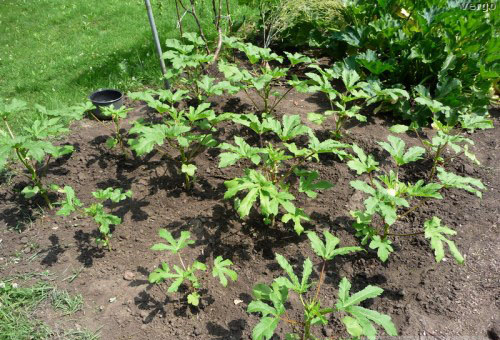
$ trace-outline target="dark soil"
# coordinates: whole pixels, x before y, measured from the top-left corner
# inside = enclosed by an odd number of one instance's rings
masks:
[[[20,273],[49,270],[57,276],[57,286],[84,295],[85,309],[74,316],[80,326],[95,329],[102,326],[102,339],[248,339],[259,317],[246,313],[253,285],[260,282],[268,283],[283,273],[273,260],[275,251],[283,255],[298,269],[308,256],[315,262],[315,280],[319,276],[320,260],[313,254],[306,236],[297,236],[290,226],[267,227],[257,217],[244,221],[239,219],[230,201],[223,201],[225,180],[242,174],[243,167],[218,168],[217,151],[206,151],[197,158],[198,178],[192,192],[186,193],[174,164],[155,153],[141,159],[125,160],[117,150],[108,151],[104,144],[109,134],[108,128],[95,121],[84,120],[74,124],[66,141],[76,146],[74,154],[50,167],[48,181],[72,186],[82,201],[88,203],[92,201],[91,191],[110,186],[133,190],[133,198],[108,207],[124,221],[117,226],[112,239],[114,250],[110,252],[96,248],[94,240],[96,226],[87,218],[55,216],[53,212],[35,208],[41,201],[25,201],[19,193],[24,184],[19,178],[3,179],[0,197],[0,277]],[[417,232],[425,220],[436,215],[459,233],[453,238],[467,261],[464,266],[456,265],[451,257],[437,264],[428,243],[423,236],[394,239],[395,251],[384,265],[373,251],[340,257],[328,264],[326,279],[322,290],[323,306],[335,304],[338,282],[345,276],[353,283],[352,293],[371,283],[385,289],[382,297],[369,301],[366,306],[391,315],[401,335],[428,335],[441,339],[461,336],[494,337],[500,307],[499,260],[500,186],[500,128],[470,134],[475,143],[474,150],[482,165],[473,167],[466,159],[458,159],[448,169],[459,174],[480,178],[488,188],[482,199],[461,190],[446,190],[444,199],[431,201],[396,227],[399,232]],[[148,283],[147,276],[162,260],[177,265],[178,257],[148,250],[158,240],[158,228],[165,228],[177,235],[183,230],[189,230],[197,243],[183,252],[185,261],[211,260],[219,255],[232,260],[240,278],[225,289],[210,274],[203,277],[203,298],[199,309],[187,307],[185,288],[178,293],[166,295],[166,285],[155,286]],[[344,163],[328,155],[311,166],[320,172],[322,178],[336,184],[332,189],[321,192],[314,201],[299,193],[297,203],[314,219],[306,228],[320,231],[326,228],[339,237],[342,245],[357,245],[358,241],[353,235],[349,211],[360,207],[364,197],[348,185],[356,176]],[[345,142],[357,144],[375,155],[385,169],[391,166],[387,156],[375,142],[387,139],[390,122],[372,116],[367,124],[351,126]],[[308,112],[325,110],[321,97],[293,93],[277,107],[279,114],[301,114],[304,119]],[[240,112],[251,107],[245,97],[219,99],[217,110]],[[317,330],[317,335],[334,339],[346,335],[337,316],[333,316],[329,325]],[[247,130],[227,123],[220,131],[220,140],[232,140],[233,135],[252,136]],[[403,168],[404,180],[415,181],[428,167],[428,163],[422,162],[415,166]],[[291,316],[298,317],[299,303],[292,293]],[[144,115],[146,107],[137,107],[129,121]],[[281,340],[290,328],[283,324],[278,330]],[[416,137],[402,136],[409,145],[417,145]],[[82,269],[75,281],[61,280]],[[49,324],[60,322],[56,316],[47,314]],[[328,126],[323,126],[318,135],[326,137]]]

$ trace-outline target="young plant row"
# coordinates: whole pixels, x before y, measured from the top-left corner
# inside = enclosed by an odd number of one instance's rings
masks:
[[[310,230],[307,234],[314,252],[323,260],[317,282],[311,279],[314,269],[313,263],[308,257],[304,262],[301,280],[295,273],[293,268],[284,256],[275,253],[276,260],[288,277],[277,277],[270,286],[260,282],[253,287],[253,300],[248,304],[247,313],[260,313],[261,319],[252,331],[252,340],[269,340],[280,323],[289,324],[294,331],[285,335],[288,340],[311,340],[318,339],[314,331],[314,327],[327,325],[331,314],[339,316],[347,331],[355,340],[365,336],[371,340],[375,339],[377,332],[375,325],[381,326],[389,336],[397,336],[397,330],[390,317],[359,305],[364,301],[376,297],[384,292],[381,288],[370,285],[355,294],[350,293],[351,285],[347,278],[343,278],[339,284],[337,303],[333,306],[323,305],[321,291],[325,278],[328,262],[338,256],[364,250],[359,247],[337,247],[340,240],[327,231],[323,231],[325,242],[315,233]],[[149,275],[149,282],[159,284],[165,281],[169,281],[167,293],[177,293],[182,284],[188,288],[187,303],[197,308],[203,300],[199,275],[208,269],[205,263],[195,261],[191,264],[187,263],[180,254],[181,250],[194,243],[188,231],[182,231],[176,240],[169,231],[160,228],[158,235],[169,243],[156,243],[150,248],[155,251],[167,250],[171,255],[177,255],[180,266],[175,264],[171,267],[165,261]],[[212,276],[217,278],[223,287],[227,287],[229,279],[236,282],[238,274],[230,268],[234,263],[217,255],[212,264]],[[289,294],[297,294],[301,304],[302,320],[291,320],[286,310],[290,307]]]
[[[118,147],[125,158],[140,157],[157,150],[176,165],[188,191],[196,180],[196,157],[212,147],[219,150],[219,169],[241,163],[245,168],[241,176],[226,180],[224,199],[233,199],[236,213],[246,219],[254,208],[266,223],[273,228],[278,221],[292,225],[297,234],[305,231],[304,223],[313,221],[296,202],[297,192],[313,200],[323,190],[331,188],[333,184],[320,178],[311,163],[319,162],[322,154],[331,154],[343,161],[361,178],[350,182],[351,186],[367,195],[363,209],[351,211],[356,232],[362,245],[377,251],[380,261],[386,261],[393,250],[393,238],[422,235],[428,240],[437,262],[444,258],[445,245],[459,264],[465,260],[450,237],[456,233],[437,216],[425,221],[421,227],[409,226],[406,219],[431,200],[444,198],[448,189],[463,189],[480,197],[485,188],[479,179],[460,176],[446,170],[447,165],[462,154],[479,164],[468,148],[473,142],[461,134],[462,129],[473,130],[491,127],[491,121],[481,116],[457,115],[442,97],[433,98],[424,86],[415,86],[411,94],[397,85],[385,89],[376,77],[364,77],[357,64],[348,58],[328,68],[303,55],[286,53],[289,67],[281,67],[285,59],[271,51],[232,39],[225,39],[226,49],[241,51],[250,63],[244,66],[228,61],[220,61],[217,68],[225,76],[220,80],[210,76],[208,64],[213,58],[205,52],[203,39],[187,33],[182,41],[169,39],[164,57],[172,66],[167,76],[173,86],[171,90],[151,90],[129,94],[130,98],[143,101],[160,116],[160,121],[136,120],[129,132],[123,132],[123,123],[130,109],[109,107],[102,110],[112,121],[111,135],[105,144],[111,149]],[[365,336],[373,340],[377,334],[373,323],[383,327],[389,335],[396,335],[396,330],[389,317],[359,306],[362,301],[382,294],[382,289],[370,286],[351,296],[349,281],[344,278],[339,285],[339,297],[336,306],[322,306],[320,295],[327,263],[336,256],[364,250],[360,247],[336,248],[340,240],[324,231],[325,243],[313,232],[307,232],[313,249],[323,261],[315,291],[311,291],[312,261],[305,259],[301,281],[283,256],[276,254],[276,260],[289,276],[277,278],[271,285],[258,284],[254,289],[254,301],[248,305],[248,311],[261,313],[262,318],[253,331],[253,340],[270,339],[280,321],[288,323],[293,330],[285,339],[316,339],[312,327],[327,324],[329,314],[340,313],[348,333],[356,339]],[[73,108],[64,112],[53,112],[37,106],[37,119],[22,131],[14,133],[9,124],[9,117],[26,110],[24,102],[14,100],[9,103],[0,102],[0,113],[5,129],[0,130],[0,168],[17,161],[26,170],[19,172],[31,181],[21,192],[27,199],[41,195],[49,208],[59,205],[58,215],[78,214],[90,217],[98,224],[96,243],[111,250],[111,234],[122,219],[107,211],[117,203],[131,197],[132,192],[113,187],[92,192],[96,202],[84,207],[71,187],[45,183],[45,176],[53,161],[73,152],[72,145],[57,146],[56,140],[66,130],[62,113],[69,119],[80,119],[90,105]],[[356,145],[342,142],[346,124],[351,119],[366,121],[365,107],[377,103],[376,110],[410,100],[415,101],[412,110],[426,110],[431,113],[435,135],[426,136],[416,120],[410,126],[398,125],[391,127],[391,132],[415,134],[422,145],[408,148],[402,139],[393,135],[377,144],[392,157],[393,165],[382,169],[375,158]],[[178,257],[178,264],[171,267],[165,261],[149,275],[151,284],[172,280],[167,292],[176,292],[183,283],[188,289],[187,302],[196,307],[202,302],[200,274],[208,270],[208,265],[197,261],[186,263],[179,251],[194,243],[184,230],[177,241],[168,230],[160,229],[159,236],[168,242],[155,244],[152,250],[166,250]],[[275,109],[293,88],[299,92],[322,93],[329,99],[330,109],[320,113],[309,113],[308,119],[319,126],[331,118],[334,127],[330,137],[322,140],[296,115],[276,116]],[[208,97],[238,93],[245,93],[255,106],[256,112],[234,113],[217,113],[208,101]],[[218,256],[212,261],[211,272],[224,286],[237,279],[237,273],[231,269],[232,261]],[[247,129],[253,136],[246,138],[235,136],[232,142],[219,140],[219,125],[227,121]],[[432,164],[412,181],[401,180],[400,169],[409,164],[430,159]],[[303,320],[291,320],[286,313],[288,294],[297,293],[304,312]],[[291,67],[310,68],[303,79],[288,77]],[[50,195],[65,194],[65,200],[53,203]],[[276,85],[280,82],[289,84],[285,90]]]
[[[246,167],[243,175],[226,181],[225,199],[233,199],[236,212],[243,218],[249,216],[252,209],[257,209],[266,224],[274,226],[278,217],[284,224],[291,223],[298,234],[304,231],[303,223],[312,220],[296,203],[296,193],[304,193],[311,199],[316,198],[319,191],[331,188],[334,184],[320,179],[317,171],[311,170],[311,163],[319,161],[321,154],[333,154],[361,175],[367,172],[369,181],[352,181],[351,186],[371,196],[365,202],[365,209],[351,212],[362,243],[377,251],[381,260],[385,261],[392,250],[390,237],[421,234],[430,240],[438,261],[442,258],[442,242],[447,243],[458,262],[462,261],[454,244],[442,235],[455,233],[450,229],[440,225],[440,220],[436,217],[424,223],[425,231],[408,233],[392,232],[405,217],[421,207],[429,199],[442,199],[440,191],[450,188],[460,188],[479,194],[484,187],[479,180],[447,173],[444,166],[461,153],[477,162],[467,145],[472,143],[468,138],[462,137],[449,118],[454,116],[448,106],[433,98],[423,86],[416,87],[415,104],[431,111],[437,133],[431,140],[424,140],[415,121],[409,127],[395,126],[394,132],[406,132],[410,130],[417,135],[423,146],[410,148],[405,154],[405,143],[393,135],[378,144],[395,159],[396,169],[374,176],[380,170],[376,161],[357,146],[341,142],[343,127],[347,119],[367,120],[362,113],[362,105],[393,103],[411,96],[401,88],[382,88],[380,81],[373,78],[362,79],[355,66],[349,58],[326,69],[304,55],[286,53],[290,66],[305,65],[316,72],[305,73],[306,79],[299,80],[294,74],[286,91],[277,91],[276,82],[285,81],[291,67],[278,66],[285,60],[269,49],[262,48],[230,38],[225,39],[227,49],[238,50],[248,58],[249,64],[246,68],[223,60],[217,65],[225,77],[218,81],[207,74],[208,62],[212,59],[205,52],[203,39],[194,34],[185,34],[183,41],[175,39],[166,40],[168,49],[164,56],[172,66],[167,76],[176,90],[151,90],[128,94],[132,99],[144,101],[161,116],[161,121],[151,122],[140,118],[127,133],[123,132],[122,123],[130,109],[107,107],[102,112],[112,119],[112,134],[105,144],[110,148],[119,147],[125,157],[139,157],[156,150],[178,165],[178,171],[184,178],[186,191],[191,188],[196,177],[196,157],[210,148],[220,149],[219,169],[241,163]],[[8,123],[8,117],[25,109],[25,104],[15,100],[8,104],[3,104],[0,111],[7,131],[2,130],[1,161],[18,160],[27,170],[32,184],[24,188],[22,192],[27,198],[40,194],[50,208],[49,190],[60,190],[56,184],[44,184],[43,179],[51,160],[72,152],[72,145],[54,146],[52,139],[68,129],[62,128],[60,114],[37,106],[39,117],[22,135],[14,135]],[[330,116],[334,117],[334,130],[331,138],[321,141],[310,128],[303,123],[298,115],[285,115],[279,120],[274,114],[274,109],[293,87],[300,92],[323,92],[329,100],[332,109],[321,113],[310,113],[307,118],[320,125]],[[245,92],[256,105],[263,104],[257,112],[241,113],[217,113],[206,100],[209,96]],[[402,183],[399,178],[399,167],[423,159],[426,152],[433,164],[427,177],[414,183]],[[218,126],[223,122],[230,122],[245,127],[255,134],[257,142],[254,146],[240,136],[234,137],[234,143],[218,141]],[[465,116],[460,122],[462,128],[471,130],[490,127],[492,122],[484,118]],[[70,110],[72,118],[80,118],[89,105]],[[452,149],[457,155],[444,158],[446,149]],[[336,79],[341,80],[343,91],[331,83]],[[261,101],[253,100],[255,93]],[[383,223],[375,225],[381,218]]]

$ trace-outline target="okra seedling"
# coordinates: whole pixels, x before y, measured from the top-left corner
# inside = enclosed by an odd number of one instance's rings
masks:
[[[275,84],[280,81],[284,81],[290,68],[284,67],[271,67],[269,62],[282,63],[284,58],[279,56],[268,48],[261,48],[249,43],[245,43],[238,41],[231,41],[228,45],[232,48],[237,49],[244,53],[250,62],[252,68],[246,69],[235,64],[222,61],[219,62],[219,69],[224,75],[229,84],[224,90],[230,93],[236,89],[243,91],[252,102],[256,109],[265,114],[270,114],[276,107],[290,92],[293,88],[302,86],[305,83],[296,77],[286,83],[290,86],[283,93],[275,89]],[[286,54],[292,65],[313,62],[310,58],[297,53],[293,54],[287,53]],[[261,99],[262,105],[253,99],[251,93],[251,89]]]
[[[24,111],[28,109],[26,103],[15,98],[9,103],[0,102],[0,118],[4,127],[0,129],[0,169],[3,169],[9,161],[17,161],[28,173],[22,172],[29,180],[32,184],[25,187],[22,192],[25,198],[31,198],[39,194],[43,198],[47,206],[52,210],[52,203],[49,198],[49,194],[52,185],[44,183],[44,178],[51,163],[51,161],[73,152],[74,148],[70,145],[65,145],[57,146],[53,144],[55,139],[61,135],[69,131],[63,123],[59,111],[55,112],[47,110],[44,107],[37,105],[35,119],[32,121],[19,132],[14,132],[9,123],[9,117]],[[77,108],[71,108],[72,114],[77,111]]]
[[[313,272],[313,262],[307,257],[303,264],[302,277],[299,279],[290,263],[281,254],[276,254],[276,260],[288,277],[277,277],[270,286],[263,284],[254,285],[253,292],[254,299],[248,306],[248,313],[261,313],[261,320],[254,328],[252,334],[252,340],[268,340],[273,336],[278,325],[282,322],[289,324],[294,331],[285,335],[286,340],[314,340],[319,338],[314,334],[314,327],[327,325],[331,314],[343,316],[341,320],[349,334],[355,339],[359,339],[364,336],[371,340],[375,340],[377,333],[374,324],[381,326],[391,336],[397,335],[396,329],[389,316],[380,313],[376,311],[359,306],[362,301],[379,296],[384,291],[380,288],[370,285],[355,294],[350,294],[351,284],[345,277],[340,281],[337,302],[334,306],[325,306],[320,292],[325,278],[327,262],[340,255],[344,255],[363,250],[359,247],[345,247],[337,248],[340,240],[327,231],[323,231],[325,243],[313,232],[307,232],[314,252],[323,260],[318,282],[314,283],[310,279]],[[291,293],[297,294],[301,305],[302,313],[302,320],[291,319],[286,310],[291,303],[287,299]]]
[[[388,142],[379,142],[380,146],[390,154],[396,166],[395,170],[375,176],[373,174],[380,171],[378,164],[372,155],[366,155],[363,150],[356,145],[352,145],[356,156],[348,162],[348,166],[359,174],[368,173],[368,180],[355,180],[350,182],[352,187],[370,196],[364,202],[364,210],[351,211],[351,215],[355,218],[354,228],[363,245],[368,244],[371,249],[377,250],[378,257],[385,262],[388,258],[390,253],[394,251],[391,238],[395,237],[414,236],[423,234],[431,241],[431,248],[435,250],[436,261],[441,261],[443,257],[443,242],[447,244],[451,254],[458,263],[463,263],[464,259],[453,242],[445,237],[445,235],[456,235],[455,231],[445,226],[441,226],[439,217],[434,217],[424,223],[423,230],[415,232],[398,232],[393,230],[401,220],[421,207],[430,199],[443,199],[442,190],[448,188],[457,188],[466,190],[481,197],[481,190],[486,189],[480,180],[468,177],[462,177],[447,171],[443,168],[436,165],[436,154],[439,155],[440,145],[435,138],[435,150],[439,151],[433,154],[434,164],[426,180],[421,179],[413,183],[404,182],[399,179],[399,167],[423,159],[426,152],[424,148],[417,146],[406,149],[406,145],[402,139],[394,136],[388,136]],[[395,126],[392,130],[403,130],[402,126]],[[432,146],[427,146],[432,150]],[[378,226],[376,221],[380,221]]]
[[[112,236],[111,231],[111,225],[120,225],[122,221],[120,217],[106,212],[103,203],[108,200],[114,203],[117,203],[131,197],[133,192],[130,190],[124,192],[121,188],[115,188],[109,187],[105,189],[100,189],[91,193],[98,201],[93,203],[86,207],[84,207],[81,201],[76,196],[72,187],[66,186],[63,188],[57,188],[58,191],[65,194],[65,200],[56,203],[61,206],[56,214],[62,216],[67,216],[74,212],[91,217],[98,225],[98,229],[100,236],[95,239],[98,246],[107,247],[110,252],[112,250],[110,241]]]
[[[319,180],[319,174],[315,171],[306,169],[309,163],[319,159],[319,154],[330,153],[334,154],[341,158],[349,155],[343,150],[349,146],[330,139],[320,142],[308,127],[303,125],[298,115],[284,115],[282,123],[268,115],[262,115],[262,120],[254,115],[235,115],[234,121],[241,122],[260,134],[272,133],[280,139],[281,143],[267,142],[266,147],[255,147],[248,144],[242,137],[234,137],[235,145],[224,143],[219,146],[224,151],[220,155],[219,167],[223,168],[234,164],[240,160],[247,159],[253,164],[253,168],[247,168],[244,175],[225,182],[227,190],[224,199],[234,199],[236,209],[241,218],[248,216],[253,206],[258,202],[259,212],[264,218],[264,223],[274,225],[277,216],[283,208],[282,222],[286,223],[292,221],[294,225],[294,229],[299,235],[304,229],[301,222],[310,220],[303,210],[294,205],[295,196],[291,194],[291,177],[298,178],[298,191],[312,198],[317,196],[317,191],[331,188],[332,184],[323,180]],[[307,147],[301,149],[292,141],[296,138],[307,134],[309,141]],[[246,193],[242,200],[238,195],[241,191]]]
[[[207,271],[207,266],[199,261],[195,261],[190,265],[185,262],[180,253],[181,250],[190,245],[196,243],[190,237],[189,231],[182,231],[179,238],[175,239],[170,232],[164,229],[159,229],[158,235],[169,243],[157,243],[152,246],[150,250],[159,251],[168,251],[172,254],[177,254],[180,266],[174,264],[172,268],[174,272],[166,262],[162,262],[160,267],[156,268],[149,276],[149,282],[158,284],[166,280],[172,280],[167,291],[169,293],[177,292],[180,286],[185,282],[189,287],[190,292],[187,296],[187,302],[194,306],[198,306],[201,298],[200,293],[201,285],[197,273]],[[223,256],[219,256],[214,259],[212,272],[213,277],[217,277],[224,288],[228,285],[228,276],[232,281],[236,281],[238,276],[236,272],[229,268],[233,264],[230,260],[221,258]]]
[[[127,118],[127,114],[133,109],[123,106],[117,109],[111,105],[101,108],[103,116],[110,116],[112,120],[114,127],[114,131],[113,135],[106,140],[106,146],[110,149],[112,149],[118,145],[121,149],[123,156],[130,157],[130,152],[126,147],[125,142],[125,138],[122,134],[121,129],[121,125],[123,120]]]

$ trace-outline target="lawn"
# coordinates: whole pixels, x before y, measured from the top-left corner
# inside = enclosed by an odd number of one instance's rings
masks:
[[[140,0],[105,1],[91,0],[83,1],[25,0],[21,1],[5,0],[0,3],[0,44],[5,47],[0,50],[0,98],[17,98],[33,103],[39,103],[50,108],[58,108],[82,102],[94,89],[111,87],[125,90],[141,88],[145,85],[152,86],[160,84],[161,71],[153,43],[144,2]],[[161,41],[178,36],[174,2],[153,0],[152,3]],[[211,10],[207,3],[206,7],[200,9],[200,16],[205,30],[209,38],[213,38],[215,34],[210,21]],[[236,18],[249,11],[247,7],[233,6],[233,16]],[[187,31],[194,30],[194,21],[186,14],[183,27]]]

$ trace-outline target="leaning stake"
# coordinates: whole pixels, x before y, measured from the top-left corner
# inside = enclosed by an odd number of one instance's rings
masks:
[[[164,61],[162,57],[162,52],[160,43],[157,30],[155,23],[151,6],[150,0],[145,0],[145,3],[152,32],[155,45],[157,52],[159,56],[160,62],[161,67],[163,76],[167,75],[166,74],[166,67]],[[168,90],[170,86],[168,81],[165,77],[165,86]]]

